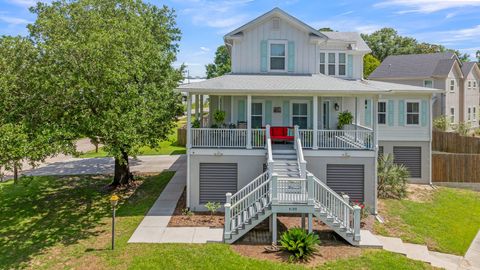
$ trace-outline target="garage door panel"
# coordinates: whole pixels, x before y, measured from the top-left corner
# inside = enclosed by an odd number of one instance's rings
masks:
[[[415,178],[421,178],[421,166],[422,162],[421,153],[421,147],[414,147],[406,146],[398,147],[394,146],[393,149],[394,159],[394,163],[404,165],[408,170],[410,174],[410,177]]]
[[[327,185],[331,188],[336,192],[340,194],[341,192],[348,194],[352,201],[357,201],[364,202],[364,165],[337,164],[327,164]]]
[[[200,196],[199,200],[201,204],[209,202],[216,202],[225,203],[225,194],[229,192],[234,193],[237,191],[237,178],[238,176],[237,163],[200,163]]]

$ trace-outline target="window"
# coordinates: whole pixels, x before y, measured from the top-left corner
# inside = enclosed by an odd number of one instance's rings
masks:
[[[328,53],[328,75],[336,75],[335,70],[336,72],[336,66],[335,53]]]
[[[378,103],[378,107],[377,112],[378,110],[378,124],[386,124],[386,118],[387,106],[386,102],[382,101],[381,101],[379,102]]]
[[[338,72],[339,76],[345,76],[346,74],[346,54],[344,53],[339,53],[339,67]]]
[[[476,90],[477,86],[477,83],[474,79],[473,84],[473,90]]]
[[[472,86],[472,81],[470,80],[467,82],[468,86],[467,85],[468,90],[471,90]]]
[[[471,121],[471,107],[468,107],[467,112],[467,120],[470,121]]]
[[[450,122],[453,124],[455,121],[455,109],[456,108],[452,107],[450,109]]]
[[[325,68],[326,60],[325,62],[326,58],[325,60],[326,57],[325,53],[320,53],[320,70],[319,70],[321,74],[326,74],[325,72]]]
[[[273,18],[272,21],[272,29],[275,30],[279,30],[280,28],[280,18]]]
[[[406,112],[407,118],[407,125],[418,125],[419,123],[419,102],[407,102],[407,114]]]
[[[275,71],[285,71],[286,69],[286,43],[271,43],[270,46],[270,70]]]
[[[424,83],[424,87],[433,88],[433,81],[431,80],[425,80]]]
[[[454,92],[455,90],[455,80],[451,79],[453,80],[450,80],[450,92]]]
[[[261,128],[263,125],[263,104],[261,103],[252,103],[251,112],[251,117],[252,125],[251,123],[252,128]]]
[[[476,114],[476,106],[473,107],[472,117],[475,121],[477,117]]]
[[[292,122],[293,126],[298,125],[300,129],[307,129],[308,117],[308,108],[307,103],[293,103],[292,106]]]

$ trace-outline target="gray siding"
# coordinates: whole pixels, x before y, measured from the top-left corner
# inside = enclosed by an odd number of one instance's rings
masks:
[[[339,194],[344,193],[350,196],[351,201],[364,202],[364,165],[333,164],[327,164],[327,185]]]
[[[410,174],[410,177],[415,178],[421,178],[422,176],[421,170],[422,164],[421,151],[421,147],[403,146],[399,147],[395,146],[393,148],[394,159],[394,163],[403,165],[407,168]]]
[[[203,204],[209,202],[216,202],[225,203],[225,194],[229,192],[233,194],[237,191],[238,173],[237,167],[238,167],[236,163],[200,163],[200,176],[199,180],[200,184],[200,197],[199,202]]]

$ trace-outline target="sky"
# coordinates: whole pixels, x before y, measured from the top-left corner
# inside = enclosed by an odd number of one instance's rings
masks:
[[[152,4],[160,6],[165,5],[176,10],[177,24],[183,33],[176,65],[185,64],[191,76],[205,76],[205,64],[213,62],[215,51],[217,47],[223,44],[223,35],[276,7],[280,8],[315,28],[329,27],[337,31],[354,31],[362,33],[371,33],[384,27],[393,27],[402,35],[414,37],[419,41],[444,45],[448,48],[457,49],[470,55],[473,61],[475,57],[475,52],[480,49],[480,0],[234,0],[230,1],[222,0],[215,1],[211,0],[148,0]],[[0,35],[28,35],[27,24],[35,22],[35,16],[29,12],[28,7],[35,4],[36,0],[0,0]]]

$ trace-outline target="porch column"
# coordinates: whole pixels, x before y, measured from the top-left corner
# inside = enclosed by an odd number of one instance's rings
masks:
[[[195,95],[195,117],[198,121],[199,119],[199,95]]]
[[[313,144],[312,148],[315,150],[318,149],[318,134],[317,136],[318,130],[318,96],[314,96],[313,99]]]
[[[251,95],[248,95],[247,98],[247,144],[246,148],[248,149],[252,149],[252,145],[251,141],[252,137],[251,136],[252,125],[251,120],[251,113],[252,99]]]
[[[272,244],[276,245],[277,243],[277,213],[272,213]]]
[[[203,121],[203,116],[204,110],[203,106],[204,104],[203,99],[203,95],[199,95],[200,99],[199,101],[200,103],[200,118],[199,116],[200,123],[200,127],[204,128]]]
[[[312,233],[313,231],[313,215],[312,213],[308,213],[308,233]]]
[[[373,112],[373,142],[373,146],[376,152],[377,152],[378,148],[378,130],[377,132],[378,124],[378,112],[377,114],[378,106],[378,96],[375,96],[373,99],[373,104],[372,108]]]
[[[189,93],[188,92],[187,99],[187,143],[186,141],[187,149],[190,148],[191,148],[191,123],[192,99],[192,95]]]
[[[357,125],[359,124],[358,117],[358,97],[355,97],[355,123],[354,127],[355,133],[355,142],[357,142]]]

